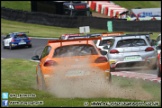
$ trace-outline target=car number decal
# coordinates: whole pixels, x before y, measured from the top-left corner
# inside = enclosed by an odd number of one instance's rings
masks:
[[[139,56],[128,56],[130,57],[126,57],[125,56],[124,61],[138,61],[143,59]]]
[[[67,71],[65,76],[80,76],[89,75],[89,72],[81,70],[69,70],[71,71]]]
[[[23,40],[22,39],[19,43],[19,45],[25,44],[27,43]]]

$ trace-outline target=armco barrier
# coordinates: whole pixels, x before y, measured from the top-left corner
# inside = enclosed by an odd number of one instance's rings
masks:
[[[161,20],[153,21],[121,21],[117,20],[119,21],[113,21],[113,30],[116,31],[128,31],[132,32],[130,31],[135,32],[161,32]]]
[[[9,20],[19,21],[27,23],[39,24],[53,26],[65,27],[74,28],[78,28],[81,26],[90,26],[90,28],[101,29],[107,30],[107,21],[112,21],[113,27],[113,31],[121,31],[140,32],[161,32],[161,20],[159,21],[133,21],[119,20],[107,18],[91,17],[73,17],[62,15],[58,15],[36,12],[30,12],[18,10],[9,9],[7,8],[1,7],[1,18],[3,18]]]

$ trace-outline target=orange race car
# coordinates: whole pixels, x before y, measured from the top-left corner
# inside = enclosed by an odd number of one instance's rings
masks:
[[[97,40],[102,38],[99,37],[95,37],[97,38],[87,38],[68,40],[49,40],[42,53],[40,57],[37,55],[32,57],[32,60],[39,60],[39,63],[36,68],[37,80],[37,85],[39,90],[46,90],[44,89],[48,88],[48,81],[47,79],[58,73],[61,71],[59,70],[65,70],[65,73],[63,74],[64,78],[73,78],[77,79],[79,77],[85,77],[89,76],[94,73],[93,72],[95,69],[96,71],[100,70],[102,74],[109,83],[111,80],[110,65],[108,61],[101,53],[106,53],[103,51],[99,52],[99,51],[93,42],[93,40]],[[90,69],[89,71],[87,70]]]

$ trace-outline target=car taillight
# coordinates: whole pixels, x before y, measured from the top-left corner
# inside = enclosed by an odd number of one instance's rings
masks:
[[[119,53],[119,51],[115,49],[109,51],[111,52],[109,53],[114,54],[115,53]]]
[[[105,57],[98,57],[95,61],[95,63],[101,63],[108,62],[107,58]]]
[[[45,66],[54,66],[58,64],[56,62],[52,60],[49,60],[45,62],[44,65]]]
[[[102,49],[98,48],[99,51],[102,51],[100,50]]]
[[[28,40],[32,40],[29,38],[28,36]]]
[[[16,40],[12,39],[11,42],[14,42]]]
[[[144,50],[147,51],[152,51],[155,50],[151,47],[148,47]]]

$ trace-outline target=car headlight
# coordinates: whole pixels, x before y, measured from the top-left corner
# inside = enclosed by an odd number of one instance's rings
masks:
[[[71,9],[74,9],[74,6],[73,5],[69,5],[70,10]]]

